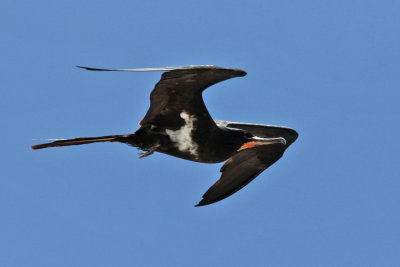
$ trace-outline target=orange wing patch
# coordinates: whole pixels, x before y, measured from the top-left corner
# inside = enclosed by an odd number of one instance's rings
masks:
[[[267,143],[263,142],[249,141],[251,142],[247,142],[242,145],[237,151],[239,151],[250,148],[261,145],[265,145]]]

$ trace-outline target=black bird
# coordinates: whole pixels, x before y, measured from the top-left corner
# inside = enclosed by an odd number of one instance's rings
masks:
[[[150,107],[143,119],[139,122],[140,128],[133,134],[93,137],[84,137],[72,139],[62,139],[49,143],[32,146],[32,149],[86,144],[98,142],[120,142],[136,147],[142,151],[140,158],[148,156],[155,152],[163,153],[188,160],[206,163],[217,163],[227,160],[221,169],[222,174],[219,180],[204,194],[202,200],[195,206],[202,206],[217,202],[233,194],[245,186],[280,158],[286,149],[297,139],[298,135],[296,131],[285,127],[224,121],[212,119],[203,101],[202,92],[211,85],[231,78],[245,76],[246,72],[240,69],[226,68],[205,65],[207,66],[189,66],[137,69],[101,69],[77,66],[84,69],[95,71],[165,71],[150,95]]]

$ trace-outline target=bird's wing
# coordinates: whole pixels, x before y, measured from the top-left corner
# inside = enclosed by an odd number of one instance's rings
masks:
[[[224,68],[213,66],[189,66],[187,67],[181,67],[164,73],[159,81],[151,93],[150,98],[151,102],[150,107],[140,124],[143,128],[147,124],[159,126],[179,129],[183,124],[181,112],[185,111],[190,116],[194,116],[200,125],[203,123],[202,127],[216,127],[204,103],[202,96],[202,92],[210,86],[219,82],[232,78],[246,75],[246,72],[236,69]]]
[[[219,120],[215,120],[216,124],[220,126],[245,130],[249,132],[258,137],[265,138],[270,138],[281,137],[285,138],[287,144],[286,148],[292,144],[298,137],[298,133],[294,130],[290,128],[281,126],[277,126],[257,124],[234,122]]]
[[[214,203],[230,196],[245,186],[258,176],[262,172],[278,160],[283,154],[287,146],[280,144],[268,144],[266,145],[261,145],[241,150],[225,162],[221,169],[222,174],[219,180],[214,183],[203,196],[203,199],[195,206],[202,206]]]
[[[215,123],[212,119],[204,103],[202,96],[202,91],[214,84],[235,77],[245,76],[246,72],[239,69],[225,68],[214,66],[202,65],[204,66],[184,66],[156,68],[132,69],[101,69],[77,66],[88,70],[101,71],[167,71],[162,74],[160,81],[157,83],[150,96],[150,107],[146,114],[139,124],[143,127],[150,126],[167,127],[172,130],[177,130],[185,124],[182,116],[182,112],[186,112],[186,116],[194,116],[198,124],[204,127],[216,127]]]

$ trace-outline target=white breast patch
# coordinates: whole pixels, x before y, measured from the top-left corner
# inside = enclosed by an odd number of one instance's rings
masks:
[[[181,112],[180,115],[181,118],[184,119],[185,123],[180,129],[175,131],[167,129],[166,128],[166,133],[167,133],[171,141],[175,143],[175,145],[180,151],[192,153],[190,154],[197,156],[197,152],[198,146],[192,139],[191,134],[194,129],[194,125],[193,124],[196,119],[195,116],[191,116],[187,113],[185,112]]]

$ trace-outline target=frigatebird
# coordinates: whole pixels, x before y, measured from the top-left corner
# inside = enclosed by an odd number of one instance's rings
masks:
[[[148,156],[155,152],[164,153],[176,157],[196,162],[215,163],[226,161],[220,170],[223,175],[208,190],[196,206],[201,206],[211,204],[221,200],[233,194],[245,186],[271,165],[280,159],[286,149],[297,139],[298,135],[296,131],[286,127],[215,120],[210,115],[203,101],[202,92],[207,88],[217,83],[231,78],[245,76],[246,72],[240,69],[228,68],[206,65],[187,66],[156,68],[132,69],[102,69],[78,66],[77,67],[93,71],[164,71],[159,82],[155,86],[150,95],[150,107],[144,117],[139,123],[140,128],[132,134],[103,136],[99,137],[83,137],[71,139],[59,139],[49,143],[34,145],[32,149],[88,144],[98,142],[118,142],[127,144],[142,150],[140,158]]]

